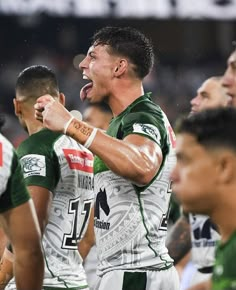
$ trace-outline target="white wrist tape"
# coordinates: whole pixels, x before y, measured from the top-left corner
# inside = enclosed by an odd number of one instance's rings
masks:
[[[73,116],[71,116],[71,118],[69,120],[64,126],[63,131],[65,135],[70,124],[75,117]]]
[[[84,145],[84,147],[89,148],[91,145],[95,137],[98,130],[97,128],[94,128],[91,134],[86,141]]]

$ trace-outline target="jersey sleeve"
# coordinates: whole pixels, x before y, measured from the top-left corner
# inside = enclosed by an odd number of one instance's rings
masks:
[[[6,160],[5,166],[4,163],[0,166],[0,180],[5,182],[1,183],[0,190],[0,213],[18,206],[28,201],[30,197],[25,184],[22,172],[20,163],[15,151],[12,147],[12,157],[9,156],[7,152],[4,152],[4,144],[1,152],[3,156],[3,161],[6,157],[10,157],[10,160]]]
[[[36,151],[31,151],[29,154],[24,148],[24,155],[20,159],[21,164],[25,180],[27,186],[38,186],[46,188],[53,192],[58,182],[60,174],[59,173],[59,166],[57,157],[55,153],[52,148],[46,148],[43,146],[38,146]]]
[[[130,113],[125,116],[122,121],[122,125],[123,137],[124,138],[130,134],[136,134],[141,135],[150,139],[157,143],[161,148],[164,146],[166,139],[166,135],[163,121],[160,117],[159,121],[156,116],[143,112],[133,112],[135,113]]]

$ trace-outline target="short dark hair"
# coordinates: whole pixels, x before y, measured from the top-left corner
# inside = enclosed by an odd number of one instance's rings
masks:
[[[95,33],[92,39],[92,44],[96,46],[97,45],[108,45],[110,48],[112,53],[126,57],[130,60],[135,67],[135,72],[138,77],[142,79],[149,73],[153,66],[154,62],[154,53],[153,46],[151,40],[146,37],[143,33],[134,28],[130,27],[106,27],[101,29]]]
[[[176,129],[177,134],[180,133],[187,133],[193,135],[196,139],[198,143],[202,145],[206,148],[216,148],[227,147],[236,152],[236,136],[235,132],[236,116],[236,109],[231,107],[224,108],[210,109],[195,114],[189,117],[182,118],[177,124]]]
[[[16,83],[16,87],[15,88],[17,92],[25,96],[26,97],[37,98],[42,95],[47,94],[49,94],[53,96],[57,96],[59,90],[58,87],[58,83],[54,72],[46,66],[40,65],[34,65],[24,69],[18,76]]]

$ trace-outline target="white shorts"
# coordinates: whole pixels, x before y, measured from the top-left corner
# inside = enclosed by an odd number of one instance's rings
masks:
[[[168,268],[170,269],[159,271],[146,271],[141,272],[141,271],[137,272],[131,271],[117,270],[111,271],[103,275],[101,279],[96,286],[96,290],[180,290],[179,281],[179,277],[175,267]]]

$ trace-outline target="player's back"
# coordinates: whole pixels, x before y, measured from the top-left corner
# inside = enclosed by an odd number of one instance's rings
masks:
[[[43,236],[43,245],[45,256],[45,271],[44,286],[65,288],[76,287],[83,287],[87,284],[81,258],[77,249],[77,244],[83,235],[86,229],[89,216],[93,201],[93,155],[85,148],[76,142],[71,138],[44,129],[32,135],[19,146],[18,151],[27,186],[33,185],[47,188],[52,192],[53,197],[47,224]]]

